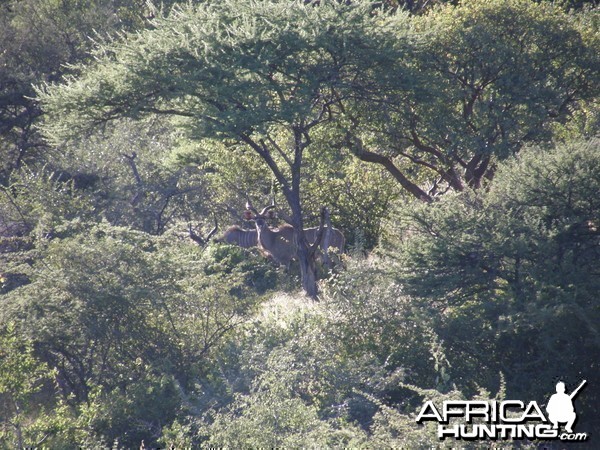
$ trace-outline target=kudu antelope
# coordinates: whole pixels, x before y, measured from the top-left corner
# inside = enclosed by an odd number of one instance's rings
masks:
[[[206,237],[203,237],[195,232],[194,231],[191,224],[188,224],[189,237],[195,242],[202,247],[203,247],[208,243],[211,238],[216,232],[218,228],[218,226],[216,218],[215,219],[215,224],[214,228],[210,231]]]
[[[260,213],[248,201],[246,205],[247,209],[244,218],[255,221],[257,236],[258,246],[261,250],[269,255],[279,264],[289,267],[290,262],[296,257],[296,245],[294,241],[294,229],[290,224],[285,224],[277,229],[270,228],[267,223],[267,219],[272,217],[271,209],[275,208],[275,205],[266,206]]]
[[[296,258],[297,250],[297,245],[294,234],[294,229],[292,225],[285,224],[276,229],[268,227],[267,219],[272,218],[272,211],[276,206],[273,204],[266,207],[259,213],[248,200],[246,205],[247,210],[244,218],[255,221],[258,243],[258,247],[270,255],[278,263],[289,267],[290,262]],[[343,233],[336,228],[332,228],[329,234],[329,247],[335,247],[342,254],[345,241]],[[319,227],[304,229],[307,241],[310,245],[314,244],[317,238]],[[326,228],[318,245],[320,246],[324,244]]]

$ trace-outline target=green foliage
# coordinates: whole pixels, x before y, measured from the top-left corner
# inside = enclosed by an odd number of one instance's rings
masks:
[[[577,285],[579,290],[586,289],[581,295],[588,295],[595,289],[592,262],[595,257],[596,224],[598,220],[597,185],[598,174],[597,139],[587,142],[561,146],[555,150],[530,149],[522,157],[503,166],[488,194],[480,195],[468,192],[454,196],[447,196],[434,208],[412,204],[401,216],[397,226],[391,225],[395,236],[410,235],[404,242],[396,240],[411,265],[405,272],[419,281],[419,292],[433,296],[438,295],[449,286],[461,287],[447,301],[461,301],[475,295],[494,296],[497,290],[509,291],[522,301],[521,294],[527,296],[546,283],[564,288]],[[435,254],[445,254],[446,258],[431,258]],[[428,291],[422,292],[423,286],[427,286]]]
[[[419,347],[423,337],[418,325],[409,326],[410,320],[399,317],[410,307],[416,310],[420,305],[389,292],[384,300],[374,295],[364,308],[377,307],[387,312],[378,318],[381,324],[389,321],[387,330],[368,326],[377,323],[365,317],[359,302],[352,304],[344,303],[341,292],[334,289],[326,301],[318,304],[308,303],[304,299],[281,296],[264,305],[254,321],[247,324],[243,333],[228,345],[222,355],[236,355],[232,361],[222,360],[221,372],[229,381],[228,385],[234,392],[224,405],[217,407],[199,421],[195,435],[208,447],[221,446],[246,447],[264,446],[315,447],[349,447],[366,448],[398,447],[419,448],[439,445],[435,428],[431,423],[422,426],[415,423],[415,415],[425,399],[436,401],[464,399],[464,395],[454,388],[446,392],[404,384],[405,376],[426,385],[419,373],[405,373],[401,364],[412,365],[410,354],[425,360],[443,359],[441,353]],[[410,336],[411,346],[395,348],[394,356],[390,355],[382,365],[374,355],[385,355],[399,332]],[[355,320],[367,322],[362,330],[350,334],[350,316],[362,314]],[[355,341],[359,336],[370,343],[370,349],[360,348]],[[490,395],[482,390],[475,395],[475,399],[490,400]],[[369,291],[381,294],[374,285]],[[451,446],[450,440],[443,445]]]
[[[168,17],[156,19],[153,30],[102,45],[96,51],[97,62],[87,68],[81,67],[81,77],[69,79],[67,84],[43,88],[39,93],[50,114],[45,126],[47,133],[57,142],[78,135],[82,131],[123,115],[136,118],[146,114],[162,113],[182,118],[196,137],[204,136],[241,138],[239,133],[267,133],[269,127],[297,123],[319,112],[307,101],[329,86],[325,77],[336,75],[346,77],[356,74],[372,65],[362,58],[361,48],[353,42],[369,41],[383,49],[382,42],[378,42],[377,18],[371,18],[369,4],[342,5],[338,3],[324,4],[317,8],[298,2],[290,9],[288,2],[257,2],[252,4],[232,0],[215,4],[209,3],[175,8]],[[382,64],[385,56],[381,55],[377,64]],[[346,61],[341,67],[338,60],[342,58]]]
[[[31,330],[23,329],[24,333],[36,332],[32,337],[46,347],[45,356],[52,365],[60,367],[72,393],[79,399],[86,399],[89,390],[88,380],[97,373],[99,383],[112,385],[126,379],[131,367],[123,362],[168,351],[163,331],[167,325],[162,317],[170,312],[164,301],[170,301],[176,291],[169,281],[171,274],[159,272],[159,262],[150,258],[153,242],[145,237],[106,229],[102,227],[91,227],[87,233],[51,243],[31,284],[14,292],[14,301],[8,300],[4,317],[17,317],[25,323],[36,324]],[[107,360],[107,350],[114,346],[117,339],[120,343],[120,352],[111,356],[116,359]],[[95,355],[105,355],[102,359],[90,358],[90,350]],[[158,295],[154,300],[148,295],[152,292]],[[151,359],[161,359],[158,354]]]
[[[568,115],[575,99],[594,98],[598,93],[592,80],[599,63],[597,56],[598,37],[591,34],[592,29],[579,26],[586,19],[581,15],[567,15],[554,4],[515,0],[514,1],[470,2],[459,7],[440,10],[424,20],[423,27],[437,25],[436,36],[428,48],[432,53],[430,63],[439,74],[446,74],[448,86],[440,105],[446,104],[454,110],[447,110],[462,126],[455,131],[453,141],[460,155],[466,150],[496,154],[502,158],[519,149],[523,142],[537,142],[548,139],[547,124]]]
[[[116,32],[141,28],[145,25],[153,9],[135,0],[86,0],[82,1],[64,0],[26,0],[22,1],[6,0],[0,6],[0,40],[2,47],[0,54],[0,144],[0,184],[6,185],[12,172],[21,168],[23,163],[33,165],[50,163],[61,154],[46,146],[41,139],[35,125],[42,114],[39,103],[34,100],[33,84],[56,81],[70,70],[69,65],[87,59],[97,37]]]
[[[206,205],[209,196],[212,192],[205,179],[202,170],[191,165],[183,166],[174,165],[170,159],[170,147],[175,144],[176,136],[168,132],[160,121],[151,121],[148,131],[140,124],[122,123],[108,131],[111,141],[85,140],[78,146],[65,147],[62,156],[54,159],[54,164],[41,167],[25,167],[11,176],[8,187],[1,189],[0,208],[2,219],[0,231],[6,240],[17,238],[30,238],[34,240],[46,236],[64,236],[61,231],[64,223],[76,219],[87,222],[99,222],[105,219],[113,225],[130,227],[152,234],[162,234],[169,230],[183,231],[187,224],[206,216],[211,208]]]
[[[87,403],[84,415],[89,418],[90,435],[133,445],[141,437],[159,435],[164,420],[172,420],[182,403],[177,392],[192,389],[195,376],[202,372],[214,346],[237,326],[259,298],[256,291],[264,292],[269,286],[268,270],[259,263],[232,265],[228,269],[216,270],[223,258],[209,254],[201,255],[199,249],[188,243],[183,244],[169,236],[159,239],[145,234],[103,224],[95,225],[74,223],[66,238],[50,241],[31,272],[31,283],[12,291],[3,298],[4,308],[0,317],[2,323],[18,323],[18,332],[35,344],[39,358],[57,371],[57,381],[61,393],[73,407]],[[266,280],[259,284],[255,278],[264,273]]]
[[[279,296],[264,306],[253,322],[248,323],[243,334],[229,344],[223,355],[233,359],[223,359],[221,373],[226,375],[230,388],[234,390],[234,395],[226,404],[214,411],[201,422],[198,433],[208,446],[305,446],[314,447],[360,446],[365,443],[366,433],[348,420],[350,411],[366,407],[353,391],[357,385],[371,390],[383,374],[371,365],[369,357],[355,359],[344,353],[342,341],[333,338],[328,331],[332,325],[328,309],[301,298]]]
[[[76,187],[75,180],[64,177],[64,174],[45,168],[35,172],[26,167],[25,169],[13,175],[10,186],[5,190],[5,196],[2,202],[10,221],[21,224],[24,229],[32,232],[35,237],[39,238],[57,232],[65,222],[71,221],[76,219],[85,221],[91,219],[95,216],[93,197],[90,192]]]
[[[304,192],[304,200],[305,210],[313,212],[312,226],[318,226],[317,215],[321,205],[326,205],[330,208],[333,226],[344,231],[347,248],[361,246],[369,250],[377,245],[381,229],[381,223],[391,203],[401,195],[397,184],[386,171],[358,160],[349,152],[329,148],[331,141],[335,140],[335,136],[317,136],[313,147],[307,156],[306,167],[303,179],[305,187]],[[357,233],[363,238],[362,242],[356,242]]]
[[[388,249],[393,248],[390,266],[408,293],[429,299],[443,309],[435,329],[444,342],[453,380],[466,388],[474,381],[490,388],[496,375],[502,370],[507,376],[508,391],[517,397],[533,396],[543,402],[547,386],[560,377],[576,384],[585,367],[591,367],[599,344],[596,324],[599,318],[596,297],[600,286],[597,268],[599,236],[597,226],[600,220],[598,198],[600,174],[597,139],[549,149],[532,148],[498,168],[497,176],[488,193],[465,193],[447,197],[431,206],[412,205],[399,211],[401,218],[399,227],[391,228]],[[591,388],[581,400],[581,411],[593,422],[592,406],[598,397],[598,392]],[[477,381],[472,377],[477,372]]]
[[[569,16],[558,7],[521,0],[482,2],[437,8],[419,18],[398,12],[374,11],[370,3],[308,5],[299,2],[293,9],[286,2],[266,1],[250,5],[234,0],[221,3],[181,6],[153,21],[153,29],[98,44],[94,63],[78,66],[79,76],[66,79],[63,85],[44,85],[37,91],[49,114],[43,129],[56,145],[116,120],[164,115],[201,145],[194,160],[221,168],[221,186],[235,186],[233,196],[240,197],[240,178],[262,190],[276,181],[290,208],[293,225],[299,228],[308,217],[305,199],[326,200],[340,192],[335,182],[323,190],[316,186],[327,171],[319,170],[313,178],[308,154],[317,155],[323,165],[327,153],[315,145],[321,136],[332,137],[336,151],[327,165],[334,167],[346,159],[343,149],[348,146],[362,160],[383,165],[404,189],[420,199],[430,201],[435,194],[447,189],[462,191],[467,186],[478,187],[494,173],[495,161],[519,150],[523,142],[548,140],[553,123],[567,120],[570,111],[598,94],[592,77],[598,64],[597,33],[580,14]],[[349,190],[362,195],[340,200],[345,225],[364,236],[368,248],[376,242],[381,216],[391,196],[379,195],[387,190],[361,189],[355,179]],[[314,296],[317,291],[305,241],[300,238],[298,250],[303,288]],[[356,210],[371,202],[373,214],[356,215]],[[254,165],[244,149],[260,157],[262,165]],[[241,165],[231,170],[232,157]],[[352,180],[350,169],[340,176]],[[427,178],[431,189],[419,186]]]
[[[168,17],[156,18],[152,29],[98,45],[93,63],[79,66],[79,76],[67,79],[63,85],[44,85],[37,91],[48,112],[44,126],[46,134],[53,143],[61,145],[116,119],[165,115],[173,120],[173,124],[186,130],[193,140],[216,139],[243,145],[261,158],[280,185],[291,212],[291,225],[303,229],[302,189],[300,181],[304,169],[303,159],[315,131],[332,123],[343,109],[342,99],[370,90],[372,72],[377,70],[385,84],[390,74],[382,67],[397,62],[407,50],[403,39],[409,27],[399,28],[400,20],[394,22],[395,32],[389,34],[391,24],[373,13],[370,2],[313,4],[297,1],[292,8],[287,1],[262,1],[251,3],[229,0],[223,2],[181,6],[173,9]],[[313,252],[300,232],[297,252],[303,289],[313,297],[317,296],[316,273],[311,258]]]
[[[40,427],[40,423],[32,423],[28,416],[30,414],[36,414],[36,402],[35,395],[39,393],[44,384],[51,383],[53,373],[47,365],[37,359],[34,354],[32,342],[24,338],[18,334],[14,323],[9,322],[4,324],[0,332],[0,426],[0,445],[7,448],[12,447],[22,448],[27,445],[36,445],[44,440],[44,435],[49,427]]]
[[[50,374],[47,366],[37,361],[33,353],[32,343],[17,336],[14,323],[8,323],[2,331],[2,352],[1,356],[2,360],[0,382],[0,394],[10,394],[14,403],[19,403],[42,388],[40,382],[46,380]]]
[[[418,425],[414,419],[424,400],[477,399],[505,398],[545,402],[557,377],[571,385],[593,375],[600,343],[598,331],[600,171],[598,144],[598,9],[564,12],[582,2],[536,2],[527,0],[419,1],[289,3],[277,0],[196,2],[161,10],[134,2],[28,0],[0,5],[0,190],[0,447],[98,448],[179,447],[288,447],[429,448],[456,444],[437,440],[434,424]],[[282,274],[255,250],[214,242],[197,247],[184,234],[192,222],[205,237],[216,217],[221,231],[241,218],[247,192],[261,207],[275,197],[282,212],[311,227],[322,204],[331,207],[333,225],[344,231],[352,249],[340,270],[321,283],[318,303],[296,293],[297,276]],[[598,387],[591,383],[577,400],[578,430],[597,429]],[[40,146],[35,126],[42,111],[30,87],[33,83],[47,113],[43,129],[57,147]],[[430,203],[409,202],[407,192]]]
[[[274,288],[279,280],[276,268],[265,261],[263,257],[255,254],[250,256],[247,250],[235,246],[220,244],[214,244],[209,246],[203,258],[205,262],[204,271],[205,275],[218,275],[224,278],[223,281],[225,286],[227,283],[227,278],[239,279],[241,284],[237,287],[231,286],[230,293],[236,292],[238,296],[243,297],[250,287],[259,293],[263,293],[268,290]]]
[[[105,392],[99,390],[93,393],[89,402],[83,405],[77,422],[86,432],[79,432],[78,440],[81,442],[86,440],[98,443],[103,440],[116,441],[125,446],[138,444],[144,439],[150,444],[151,439],[161,434],[163,424],[172,422],[181,408],[181,398],[174,377],[163,374],[155,374],[151,367],[146,366],[143,373],[130,382],[126,390],[115,389]]]
[[[330,208],[333,226],[344,231],[348,246],[354,247],[356,232],[364,237],[362,244],[368,249],[372,249],[377,243],[381,229],[381,220],[386,214],[387,209],[392,200],[398,198],[399,190],[396,184],[384,170],[360,162],[349,153],[330,148],[330,144],[335,138],[320,129],[315,135],[315,140],[306,156],[302,177],[303,181],[302,202],[305,213],[305,226],[318,226],[318,216],[321,206],[326,205]],[[189,143],[179,145],[171,157],[176,165],[194,165],[201,170],[210,194],[210,205],[217,213],[220,225],[225,225],[228,219],[239,224],[246,201],[246,190],[250,193],[256,204],[267,205],[274,196],[279,208],[289,216],[289,211],[281,194],[281,188],[265,163],[258,159],[243,146],[217,142],[213,140],[204,140],[197,144]]]
[[[95,199],[90,189],[83,189],[77,183],[86,178],[72,179],[65,178],[65,174],[58,171],[53,171],[46,167],[35,172],[28,167],[12,174],[8,188],[0,187],[0,263],[2,267],[0,286],[0,293],[6,293],[29,282],[31,273],[31,261],[39,257],[39,250],[45,246],[47,239],[59,235],[70,232],[63,226],[66,221],[74,220],[76,224],[81,221],[92,220],[96,217]],[[93,175],[87,179],[96,179]],[[77,226],[71,226],[71,231]]]
[[[420,72],[410,79],[413,83],[410,87],[381,84],[381,91],[364,100],[372,103],[370,109],[357,102],[355,110],[349,110],[354,122],[350,129],[361,144],[354,143],[354,150],[361,159],[385,165],[405,189],[418,198],[427,199],[449,189],[460,191],[469,186],[478,188],[494,175],[495,162],[519,151],[523,145],[550,141],[559,124],[569,124],[574,116],[594,121],[590,110],[598,97],[599,35],[595,12],[566,13],[558,4],[525,0],[477,0],[432,9],[429,13],[415,17],[411,22],[421,40],[409,59]],[[425,177],[433,191],[422,190],[422,182]],[[394,67],[395,73],[411,77],[406,72]]]
[[[246,201],[246,193],[250,194],[257,204],[261,202],[268,204],[271,199],[267,197],[273,194],[274,178],[266,164],[243,146],[230,141],[222,142],[218,140],[206,139],[198,142],[187,139],[181,139],[171,153],[170,162],[175,167],[189,166],[196,167],[200,170],[209,190],[205,201],[198,205],[197,210],[201,208],[210,209],[217,216],[220,229],[224,231],[230,224],[240,224]]]
[[[316,408],[306,405],[301,399],[291,397],[283,393],[275,391],[269,386],[265,386],[247,396],[240,396],[236,398],[230,407],[232,412],[217,415],[209,430],[210,436],[206,445],[220,447],[226,446],[239,447],[305,447],[309,446],[326,447],[341,443],[331,441],[331,430],[327,423],[319,420]],[[282,387],[281,383],[276,387]]]
[[[155,119],[136,123],[124,121],[106,128],[103,139],[91,137],[76,145],[66,146],[64,153],[56,162],[60,167],[67,167],[76,173],[91,173],[97,175],[98,181],[91,187],[95,219],[106,218],[112,225],[127,226],[153,234],[161,234],[177,225],[181,227],[180,220],[190,223],[207,214],[209,209],[208,203],[211,193],[203,170],[191,164],[183,165],[174,164],[171,158],[171,149],[178,146],[179,137],[164,120]]]
[[[406,295],[402,288],[393,278],[386,275],[386,268],[383,262],[378,260],[366,261],[360,259],[352,264],[345,273],[339,275],[327,286],[328,301],[337,319],[332,326],[335,339],[343,340],[345,351],[352,355],[371,355],[384,367],[393,374],[393,379],[426,386],[437,386],[437,374],[433,366],[433,345],[435,338],[431,330],[431,326],[436,317],[435,309]],[[397,386],[391,386],[388,395],[398,395]]]

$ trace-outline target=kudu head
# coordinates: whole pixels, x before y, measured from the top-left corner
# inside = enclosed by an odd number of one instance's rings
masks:
[[[276,208],[274,202],[270,205],[262,209],[260,213],[254,208],[249,198],[246,203],[246,210],[244,213],[244,219],[254,221],[258,229],[264,229],[268,228],[267,221],[276,217],[275,211],[272,210]]]
[[[216,217],[214,217],[214,228],[204,237],[196,233],[193,229],[191,224],[192,223],[188,224],[189,237],[200,246],[206,246],[210,240],[216,232],[218,228],[218,225]]]
[[[257,233],[258,247],[272,256],[275,261],[288,267],[291,261],[296,255],[296,246],[294,240],[294,230],[292,226],[288,224],[284,224],[276,229],[269,227],[267,221],[275,217],[273,209],[276,207],[274,203],[264,208],[259,212],[253,207],[249,198],[246,204],[247,209],[244,215],[245,219],[254,221]]]

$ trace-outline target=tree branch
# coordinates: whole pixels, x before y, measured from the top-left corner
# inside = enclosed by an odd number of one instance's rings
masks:
[[[351,149],[356,156],[363,161],[382,165],[399,183],[407,191],[417,198],[425,202],[432,202],[433,200],[431,196],[414,183],[409,180],[394,164],[390,158],[366,150],[359,138],[352,138],[347,135],[348,142]]]
[[[239,132],[238,135],[242,141],[251,147],[267,164],[275,176],[277,180],[281,185],[287,198],[292,190],[289,182],[273,158],[269,150],[253,140],[249,135],[243,132]]]
[[[130,166],[138,188],[138,191],[133,197],[130,201],[131,206],[135,206],[140,200],[140,199],[144,194],[144,184],[136,165],[135,160],[137,156],[136,152],[132,152],[132,155],[130,156],[126,154],[121,154],[127,161]]]
[[[275,148],[280,155],[291,168],[293,164],[293,163],[283,149],[269,136],[268,135],[267,139],[271,145]],[[266,152],[267,151],[268,151],[265,143],[263,139],[260,140],[260,144]]]

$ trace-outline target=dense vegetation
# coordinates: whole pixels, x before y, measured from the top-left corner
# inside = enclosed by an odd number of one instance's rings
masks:
[[[600,348],[600,132],[599,109],[600,37],[598,9],[588,2],[535,2],[531,0],[362,2],[295,2],[287,0],[228,0],[154,5],[132,1],[11,0],[0,3],[0,444],[1,448],[62,448],[213,447],[302,447],[429,448],[456,444],[437,440],[435,427],[414,421],[424,400],[509,398],[545,404],[559,379],[571,388],[586,378],[589,384],[577,399],[578,429],[596,437],[600,429],[600,383],[597,376]],[[344,231],[349,247],[332,271],[320,265],[302,233],[298,236],[298,262],[285,272],[259,253],[213,240],[203,247],[189,239],[188,228],[205,237],[217,220],[220,235],[228,225],[253,226],[242,219],[247,194],[255,204],[276,201],[279,213],[299,229],[318,224],[320,207],[329,207],[333,224]]]

